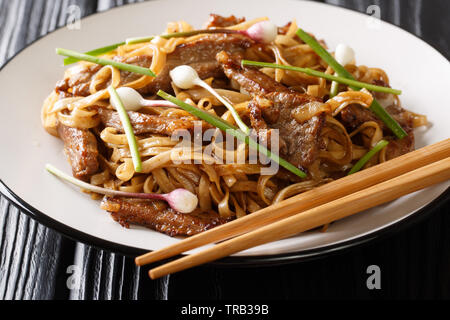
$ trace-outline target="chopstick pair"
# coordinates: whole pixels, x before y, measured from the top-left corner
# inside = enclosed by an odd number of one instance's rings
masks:
[[[289,237],[298,233],[313,229],[400,197],[413,192],[450,179],[450,138],[446,140],[409,153],[400,157],[332,182],[269,207],[237,220],[184,240],[166,248],[136,258],[136,265],[141,266],[174,256],[195,248],[208,244],[230,239],[198,253],[187,256],[151,270],[150,275],[153,279],[205,263],[213,261],[255,246]]]

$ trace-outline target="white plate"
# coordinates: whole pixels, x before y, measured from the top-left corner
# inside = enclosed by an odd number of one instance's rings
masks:
[[[121,41],[125,38],[160,33],[169,21],[185,20],[199,28],[205,22],[211,12],[227,15],[232,14],[250,19],[267,15],[280,26],[295,18],[300,26],[326,41],[331,49],[339,42],[350,44],[356,51],[358,64],[380,67],[388,72],[392,86],[403,90],[402,103],[409,110],[427,115],[433,126],[417,133],[416,148],[450,137],[450,108],[446,103],[450,81],[450,63],[434,49],[414,36],[390,24],[379,22],[374,25],[368,16],[340,8],[311,2],[270,0],[237,1],[202,0],[198,1],[152,1],[123,7],[89,17],[82,21],[80,30],[61,29],[36,42],[18,55],[4,67],[0,74],[1,105],[0,110],[2,122],[0,129],[1,161],[0,178],[27,207],[39,219],[77,239],[95,243],[113,250],[114,246],[97,240],[103,239],[127,250],[134,248],[154,250],[179,241],[159,233],[138,227],[124,229],[99,208],[99,203],[46,173],[44,166],[48,162],[70,173],[69,166],[64,155],[62,142],[46,133],[41,127],[40,116],[41,104],[54,87],[55,83],[63,76],[62,59],[53,52],[56,47],[60,47],[83,51]],[[267,256],[320,249],[364,237],[403,220],[434,200],[448,188],[449,181],[390,203],[335,223],[326,233],[313,232],[268,244],[240,253],[240,256]]]

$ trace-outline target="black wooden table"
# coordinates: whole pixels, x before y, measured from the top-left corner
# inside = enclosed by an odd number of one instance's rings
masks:
[[[326,258],[280,266],[239,268],[210,265],[200,267],[156,281],[148,280],[146,268],[136,268],[132,258],[101,250],[69,239],[29,218],[0,195],[0,299],[167,299],[171,300],[188,299],[249,299],[398,298],[450,298],[450,202],[446,201],[406,226],[389,233],[381,239],[337,253]],[[65,24],[69,6],[75,4],[81,8],[83,17],[116,6],[139,1],[127,0],[0,0],[0,66],[34,40]],[[381,10],[381,18],[412,32],[432,45],[449,58],[450,54],[450,1],[446,0],[329,0],[321,1],[367,13],[369,5],[378,5]],[[369,290],[366,285],[367,267],[375,264],[381,268],[381,290]],[[75,281],[79,275],[80,282]]]

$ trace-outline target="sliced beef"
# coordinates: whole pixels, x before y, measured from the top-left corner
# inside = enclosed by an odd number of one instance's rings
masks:
[[[168,55],[165,67],[151,84],[138,90],[141,94],[156,94],[158,90],[171,91],[171,81],[169,72],[177,66],[186,64],[192,66],[199,74],[202,79],[213,77],[217,78],[224,77],[223,72],[215,57],[217,53],[223,50],[238,55],[243,55],[246,49],[255,44],[251,39],[243,35],[237,34],[206,34],[195,41],[183,44],[177,47],[174,52]],[[103,66],[97,65],[92,65],[85,67],[78,65],[73,68],[73,72],[65,79],[57,83],[56,91],[63,96],[88,96],[91,79]],[[149,68],[153,59],[149,56],[136,56],[125,59],[119,56],[113,59],[124,63],[136,65]],[[121,71],[122,85],[137,80],[141,75],[133,73]]]
[[[300,105],[305,104],[305,96],[294,93],[282,93],[274,92],[261,97],[256,98],[249,104],[252,127],[258,131],[262,129],[269,129],[269,134],[271,134],[270,130],[277,129],[279,133],[280,143],[279,142],[281,156],[294,165],[300,168],[307,169],[316,159],[321,146],[321,132],[324,125],[326,116],[324,113],[300,124],[292,116],[292,111]],[[262,139],[270,140],[270,136]]]
[[[193,214],[182,214],[177,212],[168,206],[165,202],[156,200],[140,200],[105,197],[102,203],[102,208],[111,213],[112,217],[123,226],[127,227],[131,224],[141,225],[166,234],[170,236],[192,236],[210,229],[226,222],[217,215],[212,213],[195,215]]]
[[[139,55],[141,56],[136,56],[125,59],[121,57],[116,57],[115,60],[128,64],[130,64],[146,68],[150,68],[152,62],[152,58],[151,56],[143,55]],[[132,72],[124,71],[120,71],[121,73],[121,85],[127,84],[137,80],[141,78],[142,76],[141,74],[137,74]]]
[[[254,99],[249,105],[250,116],[252,127],[257,130],[266,129],[275,129],[279,130],[281,155],[294,165],[305,169],[309,167],[315,160],[321,145],[320,140],[321,132],[325,122],[325,113],[315,117],[301,124],[296,121],[292,116],[292,111],[296,108],[306,103],[317,100],[316,98],[290,90],[280,83],[254,68],[247,68],[242,66],[238,57],[232,56],[226,52],[222,52],[217,55],[218,60],[224,69],[225,74],[231,79],[237,82],[241,87],[252,95]]]
[[[148,133],[161,134],[170,136],[180,130],[186,130],[193,133],[196,120],[189,119],[164,117],[154,115],[150,115],[136,112],[128,112],[129,117],[135,133],[137,135]],[[98,110],[102,123],[107,127],[111,127],[116,129],[122,133],[124,132],[121,120],[119,114],[115,111],[99,108]],[[212,127],[208,124],[202,121],[202,129],[205,130]]]
[[[400,140],[393,137],[390,142],[386,150],[386,159],[389,160],[410,152],[415,150],[415,138],[413,124],[413,118],[412,114],[408,111],[398,106],[394,105],[390,105],[385,110],[401,125],[408,135],[404,138]]]
[[[211,28],[224,28],[239,24],[243,22],[245,22],[246,18],[238,18],[233,15],[226,17],[220,15],[214,14],[210,14],[209,20],[208,21],[205,27],[208,29]]]
[[[377,100],[385,109],[401,126],[407,132],[408,136],[400,140],[393,137],[393,134],[386,126],[370,109],[364,108],[358,105],[351,105],[343,110],[341,113],[341,120],[346,127],[351,131],[356,129],[364,123],[369,121],[373,121],[379,124],[385,135],[392,137],[386,151],[386,158],[389,160],[415,150],[415,139],[413,129],[413,116],[406,110],[395,104],[395,100],[392,94],[374,92],[372,93]],[[382,81],[376,80],[374,84],[388,87],[388,85]]]
[[[341,111],[340,116],[341,116],[341,120],[346,127],[351,130],[355,130],[365,122],[373,121],[377,123],[384,128],[384,123],[370,110],[361,106],[357,105],[351,105]]]
[[[268,130],[269,128],[263,114],[267,117],[267,114],[271,114],[269,110],[273,108],[273,102],[263,98],[260,96],[256,96],[248,105],[250,119],[252,128],[258,130]]]
[[[415,150],[415,139],[414,134],[412,130],[408,132],[407,130],[408,136],[402,139],[396,139],[393,137],[389,139],[389,144],[386,148],[386,160],[390,160]]]
[[[364,123],[370,121],[377,122],[383,130],[388,130],[385,125],[371,110],[358,105],[350,105],[341,112],[341,119],[345,126],[351,129],[356,129]],[[372,92],[373,96],[400,125],[408,132],[413,128],[413,118],[409,112],[402,108],[396,105],[394,95],[386,93]],[[374,85],[389,87],[390,86],[380,80],[373,80]]]
[[[242,67],[240,57],[233,55],[225,51],[223,51],[217,54],[216,58],[222,67],[226,76],[231,80],[236,82],[246,91],[252,95],[259,95],[274,92],[293,92],[280,83],[255,68],[246,67]]]
[[[60,81],[56,85],[56,92],[64,97],[75,96],[88,96],[90,93],[89,86],[90,88],[90,82],[92,78],[102,67],[101,65],[95,65],[97,64],[85,66],[77,65],[69,69],[70,76]]]
[[[239,34],[206,34],[195,41],[178,46],[173,53],[168,55],[165,67],[154,81],[148,87],[138,90],[143,94],[153,94],[158,92],[158,90],[171,91],[171,84],[170,71],[180,65],[189,65],[197,71],[201,79],[211,78],[209,77],[220,78],[224,77],[223,71],[219,64],[215,58],[218,53],[224,50],[233,54],[242,56],[247,48],[251,47],[255,43],[249,38]]]
[[[74,177],[86,181],[89,177],[97,172],[99,168],[98,155],[97,141],[94,135],[88,130],[86,130],[68,127],[60,123],[58,126],[58,133],[61,139],[64,141],[65,151],[72,168]]]
[[[389,144],[387,148],[386,155],[387,160],[389,160],[415,150],[415,139],[413,129],[411,114],[402,108],[394,105],[387,107],[386,110],[403,128],[407,133],[409,135],[400,140],[394,137],[392,132],[385,125],[371,110],[362,107],[358,105],[352,105],[341,111],[341,120],[350,132],[356,129],[364,123],[369,121],[373,121],[379,124],[386,136],[391,136]]]
[[[93,77],[103,66],[94,64],[86,66],[77,65],[68,70],[68,77],[58,82],[56,86],[56,90],[62,97],[81,96],[90,96],[90,85]],[[121,57],[115,57],[114,60],[120,62],[139,66],[149,68],[153,58],[149,56],[142,55],[140,56],[136,56],[125,59]],[[132,82],[142,77],[142,75],[126,71],[120,71],[121,77],[121,85]],[[97,87],[98,90],[105,89],[110,83],[106,83],[101,87]]]
[[[373,121],[379,124],[381,128],[387,132],[388,134],[392,134],[382,121],[369,109],[363,107],[358,105],[350,105],[350,106],[341,111],[341,120],[347,128],[352,129],[356,129],[364,123],[369,121]],[[407,132],[413,127],[413,118],[409,112],[402,108],[398,106],[394,105],[390,105],[385,109]]]
[[[406,110],[399,106],[393,105],[391,105],[385,108],[386,110],[407,132],[412,130],[413,128],[413,122],[414,118],[410,112]]]

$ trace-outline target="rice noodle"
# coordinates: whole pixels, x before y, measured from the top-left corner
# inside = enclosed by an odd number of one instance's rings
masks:
[[[317,101],[295,106],[291,112],[292,120],[302,124],[316,117],[326,116],[320,132],[317,154],[309,168],[303,168],[309,176],[303,181],[287,178],[284,171],[274,175],[261,175],[261,169],[268,167],[260,162],[249,164],[250,150],[246,144],[240,143],[230,147],[221,138],[222,132],[216,128],[210,140],[192,150],[192,144],[180,146],[179,141],[167,136],[152,134],[143,134],[136,137],[142,161],[143,170],[139,174],[135,171],[126,135],[100,123],[99,108],[112,110],[106,88],[110,85],[116,88],[129,87],[137,90],[148,87],[156,78],[127,73],[111,66],[97,67],[93,63],[79,62],[65,72],[65,79],[85,75],[89,70],[93,72],[86,96],[76,96],[71,87],[64,95],[55,89],[44,102],[41,115],[42,126],[52,135],[58,136],[58,124],[90,131],[94,134],[102,148],[98,157],[100,170],[89,178],[92,185],[129,192],[168,193],[178,188],[184,188],[199,196],[199,214],[219,213],[222,218],[232,219],[241,217],[314,188],[346,173],[353,163],[361,158],[387,134],[378,122],[369,120],[355,127],[344,125],[342,112],[351,106],[359,106],[368,109],[374,100],[372,93],[366,90],[354,91],[340,84],[338,94],[330,99],[330,81],[287,70],[262,68],[262,72],[294,90],[314,96]],[[294,19],[276,38],[272,44],[245,50],[244,58],[313,69],[330,74],[335,72],[309,46],[300,41],[296,34],[297,24]],[[167,70],[167,58],[178,48],[202,39],[208,35],[200,35],[167,39],[158,36],[149,42],[121,46],[101,57],[120,61],[143,56],[150,61],[149,69],[158,75]],[[231,124],[235,125],[234,117],[217,98],[201,87],[184,90],[171,85],[178,99],[220,117]],[[253,98],[235,81],[228,83],[222,78],[209,78],[204,81],[215,87],[216,91],[233,105],[241,118],[248,123],[250,116],[249,105]],[[381,69],[355,65],[355,61],[345,67],[359,81],[389,85],[388,75]],[[169,118],[198,120],[190,114],[180,108],[145,107],[138,112]],[[184,32],[194,30],[185,20],[168,23],[164,33]],[[269,19],[264,17],[227,27],[231,30],[244,30],[257,23]],[[429,124],[426,116],[409,113],[413,128]],[[370,161],[366,167],[386,161],[386,148]],[[400,107],[398,96],[388,96],[384,103]],[[155,100],[159,97],[152,96],[146,98]]]

